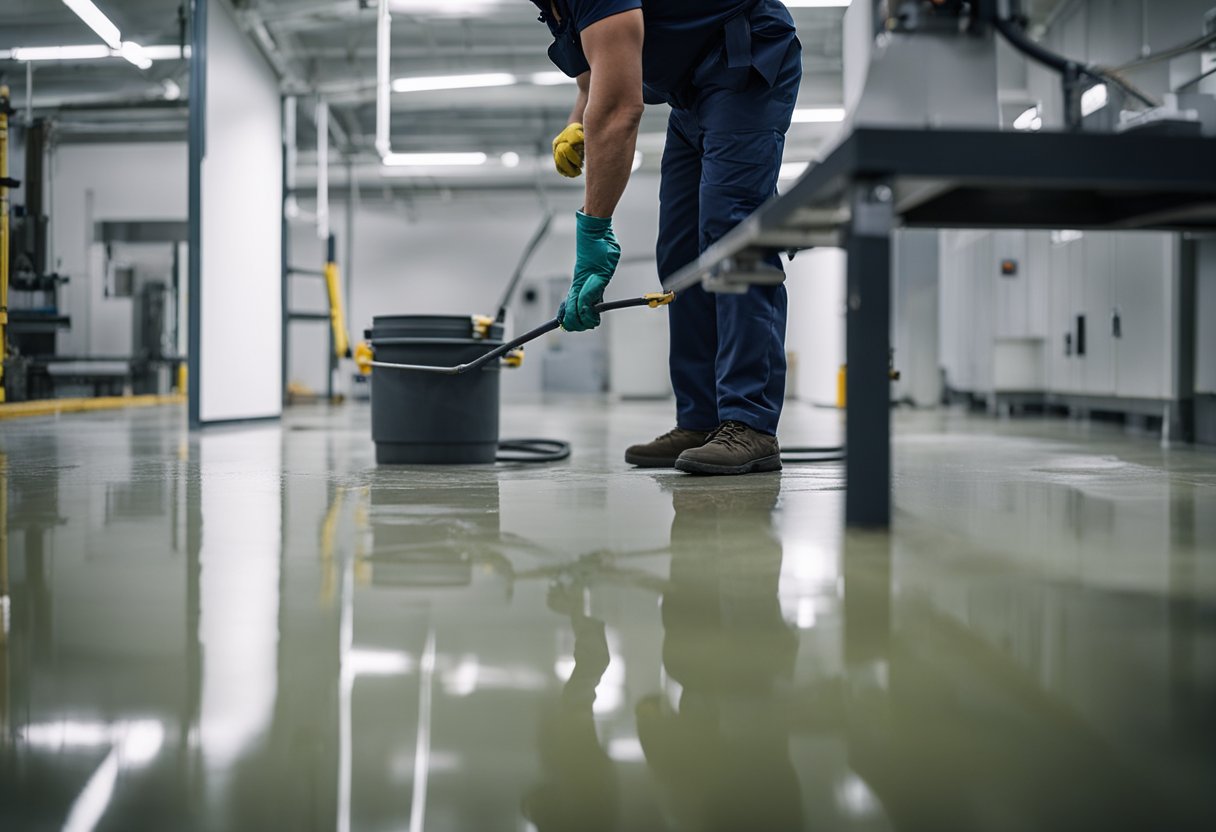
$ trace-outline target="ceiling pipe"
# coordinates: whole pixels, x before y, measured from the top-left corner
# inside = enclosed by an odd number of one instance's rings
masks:
[[[389,0],[379,0],[377,16],[377,75],[376,98],[376,131],[375,148],[382,158],[391,153],[390,127],[390,104],[391,82],[390,72],[391,48],[391,17],[389,9]]]
[[[317,234],[319,239],[328,241],[330,233],[329,210],[329,108],[323,99],[318,99],[315,110],[316,138],[317,205],[316,210]]]

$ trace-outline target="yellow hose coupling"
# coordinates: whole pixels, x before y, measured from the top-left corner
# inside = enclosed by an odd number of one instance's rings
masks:
[[[523,348],[518,348],[507,353],[503,358],[503,364],[508,367],[517,368],[523,365],[525,354]]]
[[[673,302],[675,298],[675,292],[667,292],[663,293],[652,293],[644,295],[644,299],[648,301],[648,306],[653,309],[662,306],[667,305]]]
[[[372,363],[374,359],[374,353],[370,345],[366,342],[359,342],[356,346],[354,352],[354,360],[359,371],[362,375],[369,375],[372,370]]]
[[[483,340],[489,337],[491,328],[496,320],[492,317],[479,315],[472,316],[473,335],[474,339]]]

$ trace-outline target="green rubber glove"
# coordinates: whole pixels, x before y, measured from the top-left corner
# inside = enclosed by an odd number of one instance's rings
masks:
[[[603,300],[604,293],[615,272],[620,259],[621,249],[613,232],[611,218],[596,218],[579,211],[577,215],[576,258],[573,279],[567,298],[558,310],[558,319],[563,329],[573,332],[591,330],[600,324],[600,314],[593,308]]]

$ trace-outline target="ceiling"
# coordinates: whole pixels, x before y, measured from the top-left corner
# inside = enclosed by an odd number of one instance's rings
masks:
[[[320,96],[330,105],[335,154],[358,162],[374,164],[376,15],[375,0],[233,0],[242,27],[275,66],[285,91],[301,95],[298,136],[303,164],[316,140],[311,111]],[[0,59],[0,78],[12,86],[15,106],[24,106],[28,66],[32,66],[33,105],[38,114],[55,116],[59,141],[183,139],[186,110],[182,97],[187,87],[188,60],[159,60],[144,71],[120,59],[26,63]],[[537,22],[535,8],[526,0],[463,0],[393,0],[392,77],[504,72],[523,78],[553,70],[546,57],[547,30]],[[494,157],[509,150],[527,159],[546,157],[551,137],[566,123],[574,88],[524,83],[509,87],[395,94],[392,101],[392,144],[395,151],[482,151]],[[804,48],[805,76],[799,106],[839,106],[842,99],[842,8],[792,9]],[[5,0],[0,8],[0,52],[17,47],[98,43],[98,38],[60,0]],[[185,10],[176,0],[94,0],[128,38],[146,46],[175,46],[188,39]],[[835,130],[835,125],[794,125],[786,158],[808,160]],[[650,107],[643,121],[641,147],[654,165],[665,125],[665,107]],[[1060,0],[1032,0],[1035,17],[1043,21]],[[453,4],[465,8],[465,13],[452,14]]]
[[[373,161],[376,12],[372,0],[239,0],[232,4],[252,41],[265,51],[281,76],[284,90],[301,94],[299,138],[302,149],[316,142],[310,115],[317,95],[329,102],[337,154]],[[54,115],[60,122],[60,141],[179,138],[184,134],[184,104],[167,98],[187,88],[187,61],[158,61],[145,72],[120,59],[33,63],[33,104],[39,114]],[[546,58],[547,30],[537,22],[535,8],[525,0],[483,0],[477,11],[465,14],[444,13],[445,0],[393,0],[392,73],[394,77],[503,72],[523,77],[554,70]],[[573,87],[524,84],[509,87],[393,95],[392,145],[398,151],[477,150],[493,155],[509,151],[525,156],[544,153],[552,137],[565,123],[573,97]],[[800,36],[804,45],[805,76],[802,100],[805,105],[839,106],[842,86],[841,32],[843,9],[795,9]],[[58,0],[6,0],[0,8],[0,48],[98,43],[97,37]],[[144,46],[180,44],[186,37],[180,5],[172,0],[94,0],[128,38]],[[27,64],[0,59],[0,75],[13,89],[14,104],[24,106]],[[659,134],[664,128],[665,108],[653,107],[644,118],[643,134]],[[823,127],[807,126],[806,143],[813,146],[828,132]]]

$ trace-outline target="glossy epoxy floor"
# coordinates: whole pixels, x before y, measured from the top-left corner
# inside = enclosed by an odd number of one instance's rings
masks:
[[[843,534],[840,466],[789,468],[784,474],[720,480],[629,470],[618,460],[624,445],[668,428],[668,406],[557,401],[504,408],[504,433],[571,438],[577,457],[561,466],[482,469],[375,469],[364,407],[294,410],[281,425],[188,435],[176,410],[139,411],[0,424],[0,474],[7,513],[0,588],[7,597],[0,649],[0,829],[90,830],[693,830],[1175,830],[1216,828],[1216,453],[1173,448],[1080,422],[999,422],[956,414],[898,415],[896,525],[892,535]],[[786,443],[826,443],[839,438],[838,414],[792,406],[783,428]]]

